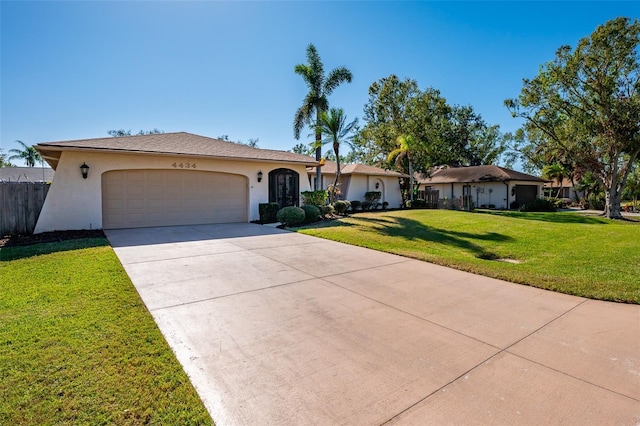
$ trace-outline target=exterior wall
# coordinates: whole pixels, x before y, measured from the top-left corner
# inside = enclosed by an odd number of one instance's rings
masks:
[[[364,201],[364,194],[369,191],[378,191],[382,192],[381,203],[387,200],[390,208],[397,208],[402,206],[402,197],[398,177],[381,176],[356,174],[348,174],[340,176],[340,189],[342,194],[341,199],[351,201],[355,200]],[[327,189],[330,184],[334,184],[335,174],[323,174],[323,185],[322,189]],[[314,183],[315,175],[309,177]],[[378,182],[378,189],[374,188]]]
[[[172,165],[186,164],[195,165],[196,170],[231,173],[246,176],[249,182],[248,220],[259,220],[258,204],[268,202],[268,173],[272,170],[285,167],[295,171],[300,175],[300,191],[306,191],[310,189],[305,165],[288,165],[284,163],[220,160],[201,157],[191,157],[170,155],[113,153],[63,151],[50,189],[34,232],[38,233],[59,230],[102,229],[102,173],[112,170],[143,169],[163,169],[168,170],[181,169]],[[90,166],[87,180],[82,178],[79,168],[83,162]],[[257,171],[263,171],[263,178],[261,182],[257,182]]]
[[[399,182],[397,177],[379,176],[373,176],[354,174],[351,177],[346,198],[350,201],[356,200],[363,201],[365,193],[371,191],[379,191],[383,193],[380,202],[388,202],[390,208],[399,208],[402,204],[402,198],[400,190]],[[374,188],[377,182],[379,185],[378,189]]]
[[[471,198],[476,207],[493,204],[497,209],[508,209],[511,203],[515,200],[514,189],[516,185],[533,185],[538,186],[538,197],[542,197],[542,193],[543,183],[527,181],[513,181],[501,182],[475,182],[469,183],[471,191]],[[439,183],[437,184],[420,184],[420,190],[424,190],[428,187],[439,192],[439,197],[442,202],[446,200],[453,203],[457,200],[462,200],[464,183]]]

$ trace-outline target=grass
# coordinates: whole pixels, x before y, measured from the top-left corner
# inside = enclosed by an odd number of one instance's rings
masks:
[[[0,249],[0,411],[0,424],[14,425],[51,424],[213,424],[208,413],[106,240],[97,238]]]
[[[640,222],[614,221],[598,217],[588,217],[573,213],[465,212],[438,210],[403,210],[401,211],[366,213],[298,229],[302,233],[409,257],[492,277],[588,298],[640,304]],[[507,259],[517,263],[499,261]]]

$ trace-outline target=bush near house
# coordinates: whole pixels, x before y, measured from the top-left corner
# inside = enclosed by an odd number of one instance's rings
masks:
[[[335,213],[335,208],[331,205],[325,205],[323,206],[319,206],[321,213],[322,217],[325,218],[328,216],[333,215],[334,211]]]
[[[317,206],[313,205],[303,205],[301,208],[304,210],[305,214],[305,218],[304,223],[313,223],[318,221],[321,220],[321,212],[319,208]]]
[[[339,200],[335,202],[334,202],[333,206],[335,210],[338,214],[343,215],[345,214],[348,208],[347,202]]]
[[[299,207],[292,206],[288,206],[281,209],[277,212],[277,220],[284,225],[289,227],[301,225],[305,220],[306,216],[305,210]]]
[[[317,190],[315,191],[305,191],[301,192],[303,199],[303,203],[306,205],[310,205],[321,206],[325,205],[328,197],[328,190]]]
[[[273,223],[277,222],[277,213],[280,208],[279,203],[260,203],[259,206],[260,223]]]
[[[382,194],[380,191],[367,191],[364,196],[366,201],[368,201],[372,203],[372,205],[378,203],[381,198]]]
[[[354,200],[349,203],[351,203],[351,207],[352,211],[356,211],[356,210],[360,209],[362,204],[361,201],[357,200]]]

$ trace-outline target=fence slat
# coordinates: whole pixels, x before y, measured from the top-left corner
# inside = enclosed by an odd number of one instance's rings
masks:
[[[47,183],[13,182],[0,182],[0,236],[20,234],[29,234],[33,233],[45,199],[51,185]]]

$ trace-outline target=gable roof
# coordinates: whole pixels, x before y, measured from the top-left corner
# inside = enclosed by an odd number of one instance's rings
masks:
[[[0,182],[51,182],[54,175],[53,169],[40,167],[4,167],[0,169]]]
[[[347,164],[341,166],[341,175],[360,174],[374,176],[408,177],[409,176],[396,171],[383,169],[378,167],[360,164]],[[321,168],[321,174],[336,174],[337,170],[337,165],[335,162],[327,161]],[[311,168],[307,168],[308,174],[315,174],[315,167]]]
[[[425,184],[448,183],[468,183],[475,182],[508,181],[515,180],[522,181],[545,182],[545,180],[535,176],[493,165],[484,165],[482,166],[452,167],[441,168],[432,170],[430,177],[426,177],[418,176],[418,181]]]
[[[128,153],[163,154],[197,156],[221,159],[231,159],[251,161],[269,161],[310,165],[318,164],[315,160],[310,157],[290,152],[284,151],[255,148],[245,145],[197,135],[184,132],[171,133],[90,139],[40,143],[34,146],[47,162],[55,169],[62,151],[66,150],[83,151],[94,151]]]

